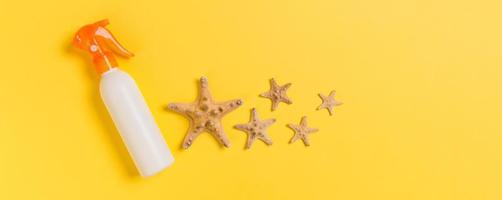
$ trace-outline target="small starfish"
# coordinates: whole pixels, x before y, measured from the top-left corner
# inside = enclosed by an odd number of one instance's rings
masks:
[[[274,79],[270,79],[270,90],[267,92],[260,94],[261,97],[263,97],[271,99],[272,103],[272,111],[276,110],[280,102],[283,102],[287,104],[292,104],[292,101],[288,98],[286,94],[286,90],[291,86],[291,83],[288,83],[280,87]]]
[[[326,108],[328,111],[330,115],[332,115],[334,114],[333,109],[335,107],[343,104],[343,103],[336,100],[334,98],[336,91],[334,91],[334,90],[330,92],[329,96],[326,96],[322,94],[319,94],[319,96],[322,100],[323,101],[322,104],[316,109],[318,110]]]
[[[239,99],[216,103],[211,96],[208,86],[208,82],[206,77],[200,77],[200,88],[199,95],[195,102],[190,104],[184,103],[169,103],[168,108],[183,115],[189,119],[190,123],[187,135],[185,137],[182,147],[186,149],[191,146],[196,137],[205,131],[212,134],[224,147],[230,147],[230,143],[224,132],[221,121],[223,116],[239,107],[243,102]]]
[[[310,143],[308,137],[309,134],[319,131],[315,128],[309,128],[307,122],[307,117],[305,116],[303,116],[301,120],[300,125],[292,124],[288,124],[288,128],[289,127],[295,131],[295,134],[289,143],[292,143],[299,139],[302,139],[304,143],[305,146],[310,146]]]
[[[234,126],[235,128],[245,132],[249,135],[248,136],[247,142],[245,148],[249,149],[253,143],[257,138],[261,140],[267,144],[267,145],[271,145],[272,141],[267,134],[267,128],[271,125],[277,120],[273,119],[269,119],[262,121],[260,120],[256,110],[254,107],[251,111],[251,118],[248,124],[239,124]]]

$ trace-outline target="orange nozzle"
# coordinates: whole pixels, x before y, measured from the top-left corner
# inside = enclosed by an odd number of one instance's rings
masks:
[[[130,52],[123,47],[118,42],[114,37],[109,30],[104,27],[109,24],[109,20],[105,19],[92,24],[86,25],[79,29],[75,36],[73,40],[73,45],[81,49],[89,52],[92,56],[93,62],[96,70],[100,74],[118,66],[118,65],[114,57],[114,53],[127,58],[132,57],[134,54]]]

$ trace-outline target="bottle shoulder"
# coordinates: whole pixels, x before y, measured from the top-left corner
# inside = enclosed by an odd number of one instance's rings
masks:
[[[119,69],[115,68],[112,69],[102,74],[100,80],[100,86],[101,88],[109,86],[124,85],[136,84],[134,80],[130,75],[123,71]]]
[[[127,73],[117,68],[113,68],[106,72],[101,75],[101,82],[103,81],[121,79],[132,79],[132,77]]]

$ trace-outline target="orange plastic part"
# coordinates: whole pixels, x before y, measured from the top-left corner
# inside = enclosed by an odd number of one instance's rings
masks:
[[[123,57],[128,58],[135,55],[122,47],[108,29],[104,27],[109,24],[109,20],[105,19],[92,24],[86,25],[79,29],[75,36],[73,40],[73,45],[83,50],[87,51],[91,54],[95,69],[100,74],[101,74],[113,68],[118,66],[113,54],[117,54]]]

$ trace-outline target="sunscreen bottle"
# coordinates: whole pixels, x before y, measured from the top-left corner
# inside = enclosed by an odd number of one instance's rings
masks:
[[[93,64],[100,77],[100,91],[101,97],[121,137],[141,176],[146,177],[153,175],[163,170],[174,162],[174,158],[165,141],[140,91],[132,77],[125,72],[117,68],[118,65],[114,57],[115,54],[128,58],[133,56],[133,54],[121,46],[105,26],[109,24],[108,20],[103,20],[82,27],[76,34],[73,41],[73,45],[90,53],[92,57]]]

